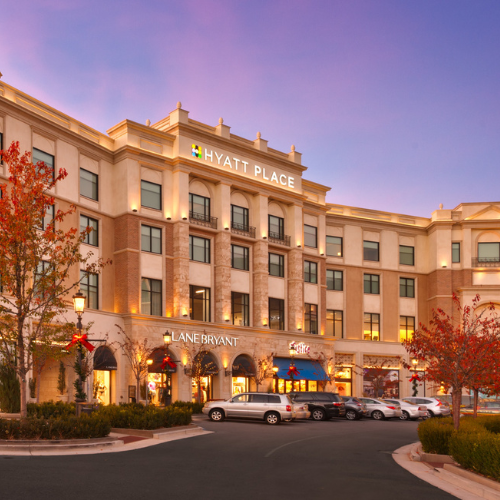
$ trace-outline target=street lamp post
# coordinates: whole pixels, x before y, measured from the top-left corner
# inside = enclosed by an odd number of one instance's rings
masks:
[[[418,374],[417,370],[418,360],[417,358],[412,358],[411,362],[412,362],[414,372],[411,378],[412,383],[413,387],[413,392],[412,396],[415,397],[418,395]]]
[[[166,359],[167,363],[165,363],[166,377],[166,392],[164,398],[165,406],[170,405],[171,400],[170,389],[170,369],[168,361],[170,361],[169,356],[169,346],[172,341],[172,334],[167,330],[163,336],[164,342],[166,349]]]
[[[294,388],[294,378],[295,366],[294,359],[296,351],[295,343],[291,343],[289,347],[289,352],[291,360],[289,373],[290,373],[291,389],[293,392]]]
[[[82,322],[82,317],[85,307],[86,298],[79,289],[78,292],[72,297],[74,306],[74,310],[77,315],[77,323],[78,337],[81,338],[82,336],[82,331],[83,327]],[[84,402],[85,398],[80,397],[84,394],[83,389],[82,369],[83,347],[81,342],[77,342],[77,363],[79,368],[78,379],[78,396],[79,397],[75,398],[76,402]]]

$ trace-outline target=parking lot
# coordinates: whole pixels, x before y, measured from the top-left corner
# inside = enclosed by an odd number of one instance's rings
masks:
[[[417,478],[397,465],[392,458],[393,450],[418,440],[416,430],[419,422],[392,420],[387,421],[334,419],[320,422],[306,420],[271,426],[261,421],[247,421],[228,420],[216,423],[203,416],[195,416],[195,422],[213,434],[166,443],[130,452],[81,456],[0,458],[0,473],[2,500],[15,500],[33,497],[39,499],[121,499],[154,498],[215,499],[226,498],[249,499],[304,499],[361,498],[372,500],[401,497],[407,500],[430,498],[434,500],[455,498]]]

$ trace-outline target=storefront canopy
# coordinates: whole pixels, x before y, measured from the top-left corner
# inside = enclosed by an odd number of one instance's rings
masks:
[[[101,346],[96,349],[94,356],[94,370],[108,371],[117,370],[117,363],[113,353],[109,347],[105,346]]]
[[[301,380],[324,381],[328,380],[328,376],[320,363],[309,359],[295,359],[294,362],[296,368],[299,373],[299,376],[294,375],[294,380]],[[279,370],[277,373],[277,377],[281,379],[289,380],[290,376],[287,374],[290,368],[291,359],[287,358],[274,358],[273,362],[275,366],[278,366]]]
[[[232,367],[232,377],[251,377],[255,376],[256,371],[254,362],[247,356],[243,355],[238,355],[234,361]]]
[[[162,369],[162,365],[166,355],[166,348],[162,347],[163,348],[158,348],[154,350],[151,354],[149,358],[153,360],[153,363],[150,365],[148,365],[148,373],[162,373],[167,371],[174,374],[177,370],[177,366],[173,367],[167,363],[165,369]],[[170,361],[176,365],[176,364],[170,352]]]

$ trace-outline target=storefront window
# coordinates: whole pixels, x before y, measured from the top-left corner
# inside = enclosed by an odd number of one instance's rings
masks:
[[[100,404],[107,405],[111,403],[111,371],[94,370],[94,381],[93,396]]]
[[[303,380],[293,380],[293,388],[291,380],[277,379],[277,392],[275,387],[275,392],[283,393],[294,392],[314,391],[318,391],[317,381]]]
[[[213,376],[207,376],[205,377],[200,378],[199,388],[197,383],[193,378],[192,383],[192,401],[197,403],[198,399],[198,395],[199,393],[201,403],[204,403],[213,398]]]
[[[344,367],[342,368],[336,368],[335,373],[335,384],[337,392],[342,396],[352,396],[352,368],[348,367]]]
[[[373,397],[377,398],[382,397],[399,398],[399,370],[379,368],[364,368],[363,373],[363,396],[368,397]]]
[[[246,377],[232,377],[232,395],[235,395],[246,392],[249,392],[249,383],[250,379]]]

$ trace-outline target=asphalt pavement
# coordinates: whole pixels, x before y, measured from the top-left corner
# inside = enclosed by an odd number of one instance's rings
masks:
[[[121,499],[163,498],[168,499],[239,499],[270,499],[274,500],[356,498],[367,500],[385,500],[399,498],[406,500],[434,500],[456,498],[420,479],[398,465],[392,458],[393,451],[417,440],[417,422],[332,419],[325,422],[301,421],[272,426],[256,421],[228,421],[213,423],[204,418],[197,419],[196,424],[213,433],[126,452],[71,456],[0,456],[0,499],[7,500],[35,498],[40,500]]]

